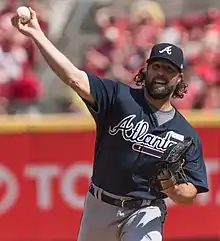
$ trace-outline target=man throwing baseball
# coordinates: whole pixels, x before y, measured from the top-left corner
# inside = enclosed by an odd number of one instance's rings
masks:
[[[96,140],[93,172],[89,189],[85,199],[85,205],[78,236],[78,241],[145,241],[149,240],[161,241],[163,233],[163,224],[165,220],[166,210],[164,199],[169,198],[177,204],[192,204],[199,193],[208,192],[206,169],[203,158],[201,141],[193,128],[181,114],[171,104],[171,98],[183,98],[187,88],[183,73],[183,51],[178,47],[168,43],[162,43],[154,45],[149,58],[146,62],[146,66],[134,77],[134,82],[142,88],[134,89],[124,84],[108,79],[103,79],[80,70],[71,63],[45,36],[39,26],[35,12],[30,9],[31,19],[28,23],[22,24],[20,18],[16,15],[12,20],[13,25],[22,33],[31,38],[39,49],[48,64],[57,76],[80,96],[87,106],[96,123]]]

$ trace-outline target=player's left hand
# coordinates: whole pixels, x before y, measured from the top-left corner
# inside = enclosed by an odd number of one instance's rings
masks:
[[[166,180],[170,178],[170,173],[165,169],[163,169],[157,176],[158,179],[161,180]]]
[[[152,177],[152,186],[157,190],[161,192],[162,192],[167,189],[175,188],[177,184],[183,183],[187,183],[187,180],[186,175],[183,169],[183,166],[185,162],[185,158],[187,153],[189,149],[192,145],[194,140],[190,137],[186,137],[184,140],[168,147],[163,154],[160,161],[156,164],[157,170],[157,171],[156,175]]]
[[[157,175],[157,179],[160,180],[161,185],[163,189],[167,189],[174,186],[173,179],[172,181],[171,176],[169,172],[165,169],[164,169]]]

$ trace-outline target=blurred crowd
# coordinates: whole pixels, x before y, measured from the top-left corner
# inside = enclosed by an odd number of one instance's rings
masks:
[[[110,77],[128,84],[134,87],[133,77],[144,64],[149,54],[150,49],[154,43],[161,42],[170,42],[178,45],[183,48],[185,55],[185,80],[188,84],[188,93],[183,100],[175,99],[172,104],[181,109],[220,109],[220,9],[211,8],[204,12],[192,12],[177,17],[169,18],[165,18],[163,11],[158,3],[152,1],[140,0],[133,3],[128,14],[109,7],[104,7],[97,10],[96,15],[96,23],[99,29],[99,42],[94,46],[90,46],[86,52],[83,63],[83,69],[97,75],[104,77]]]
[[[27,37],[18,32],[11,24],[11,16],[15,13],[18,2],[15,0],[6,0],[4,7],[0,12],[0,114],[13,114],[37,112],[38,110],[38,102],[41,97],[43,88],[41,82],[35,73],[38,63],[38,53],[32,41]],[[40,24],[46,35],[49,27],[48,26],[45,13],[35,1],[30,1],[31,6],[36,10],[39,18]]]
[[[161,42],[170,42],[178,45],[183,48],[185,55],[185,71],[184,69],[185,80],[188,84],[188,92],[183,101],[178,99],[173,100],[173,104],[180,109],[220,109],[220,9],[211,8],[204,12],[192,12],[173,18],[166,18],[162,9],[158,3],[148,0],[136,0],[131,6],[129,12],[121,12],[117,9],[110,7],[105,7],[101,8],[96,11],[95,19],[99,32],[99,40],[95,46],[89,46],[85,53],[82,68],[85,70],[102,77],[109,77],[126,83],[136,88],[133,81],[135,75],[144,64],[149,54],[150,49],[154,43]],[[40,62],[39,53],[32,41],[12,27],[10,20],[18,5],[19,0],[4,0],[4,7],[0,11],[0,114],[40,113],[39,107],[39,103],[43,96],[44,92],[43,82],[39,78],[36,73]],[[50,29],[47,14],[38,0],[29,0],[29,4],[37,13],[40,25],[47,36]],[[74,105],[74,101],[80,101],[78,99],[71,101],[71,100],[64,103],[65,112],[80,112]]]

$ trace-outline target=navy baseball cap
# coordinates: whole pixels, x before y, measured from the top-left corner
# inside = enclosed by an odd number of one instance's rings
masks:
[[[148,58],[147,63],[149,63],[157,59],[164,59],[169,61],[172,63],[181,71],[183,70],[184,62],[184,58],[182,49],[175,45],[168,43],[161,43],[154,45],[152,48],[149,59]]]

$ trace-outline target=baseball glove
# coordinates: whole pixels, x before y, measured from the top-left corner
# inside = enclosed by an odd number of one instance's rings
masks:
[[[187,178],[185,174],[183,169],[183,165],[185,161],[185,157],[187,152],[193,143],[193,139],[191,137],[187,137],[183,141],[168,147],[161,158],[161,160],[157,165],[157,174],[152,179],[152,184],[157,191],[162,191],[177,184],[183,183],[187,183]],[[167,185],[163,185],[163,183],[168,183],[168,187]]]

